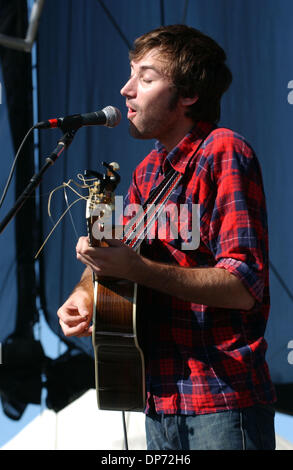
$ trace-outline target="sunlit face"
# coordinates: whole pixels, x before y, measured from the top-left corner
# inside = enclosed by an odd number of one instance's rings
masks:
[[[131,75],[128,81],[121,90],[121,94],[126,98],[126,105],[128,109],[127,117],[130,123],[130,132],[133,137],[144,139],[150,139],[155,138],[166,144],[169,140],[177,126],[178,122],[176,91],[171,81],[164,72],[164,63],[157,50],[155,49],[149,52],[141,59],[136,62],[131,62]]]

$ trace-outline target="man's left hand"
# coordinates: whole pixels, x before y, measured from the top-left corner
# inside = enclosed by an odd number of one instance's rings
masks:
[[[105,240],[108,246],[104,247],[92,247],[89,245],[89,241],[87,237],[80,237],[77,244],[76,249],[77,259],[90,268],[99,276],[107,276],[131,280],[135,281],[135,269],[140,260],[140,256],[132,249],[126,245],[120,240],[115,239]]]

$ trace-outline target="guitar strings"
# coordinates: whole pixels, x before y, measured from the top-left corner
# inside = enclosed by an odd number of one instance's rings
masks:
[[[75,224],[73,218],[72,213],[69,207],[68,197],[66,187],[63,188],[65,202],[68,209],[69,215],[71,222],[71,224],[75,233],[76,240],[78,240],[78,235]]]
[[[132,220],[126,227],[123,242],[134,249],[139,247],[143,240],[147,232],[152,226],[156,218],[158,218],[164,207],[164,205],[170,197],[173,190],[180,181],[183,176],[177,172],[170,171],[169,175],[167,177],[167,181],[163,180],[161,184],[156,189],[151,197],[142,208],[142,212],[138,214],[138,218],[133,222]],[[147,216],[147,223],[145,223],[145,219]]]

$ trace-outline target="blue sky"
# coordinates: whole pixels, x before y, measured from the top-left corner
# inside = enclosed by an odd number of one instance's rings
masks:
[[[293,416],[287,415],[286,414],[276,413],[275,425],[276,433],[289,441],[293,444]]]

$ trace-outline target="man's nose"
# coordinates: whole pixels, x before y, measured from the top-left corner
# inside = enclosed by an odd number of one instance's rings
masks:
[[[136,81],[134,77],[130,77],[130,78],[122,88],[120,91],[121,95],[125,97],[134,97],[136,94]]]

